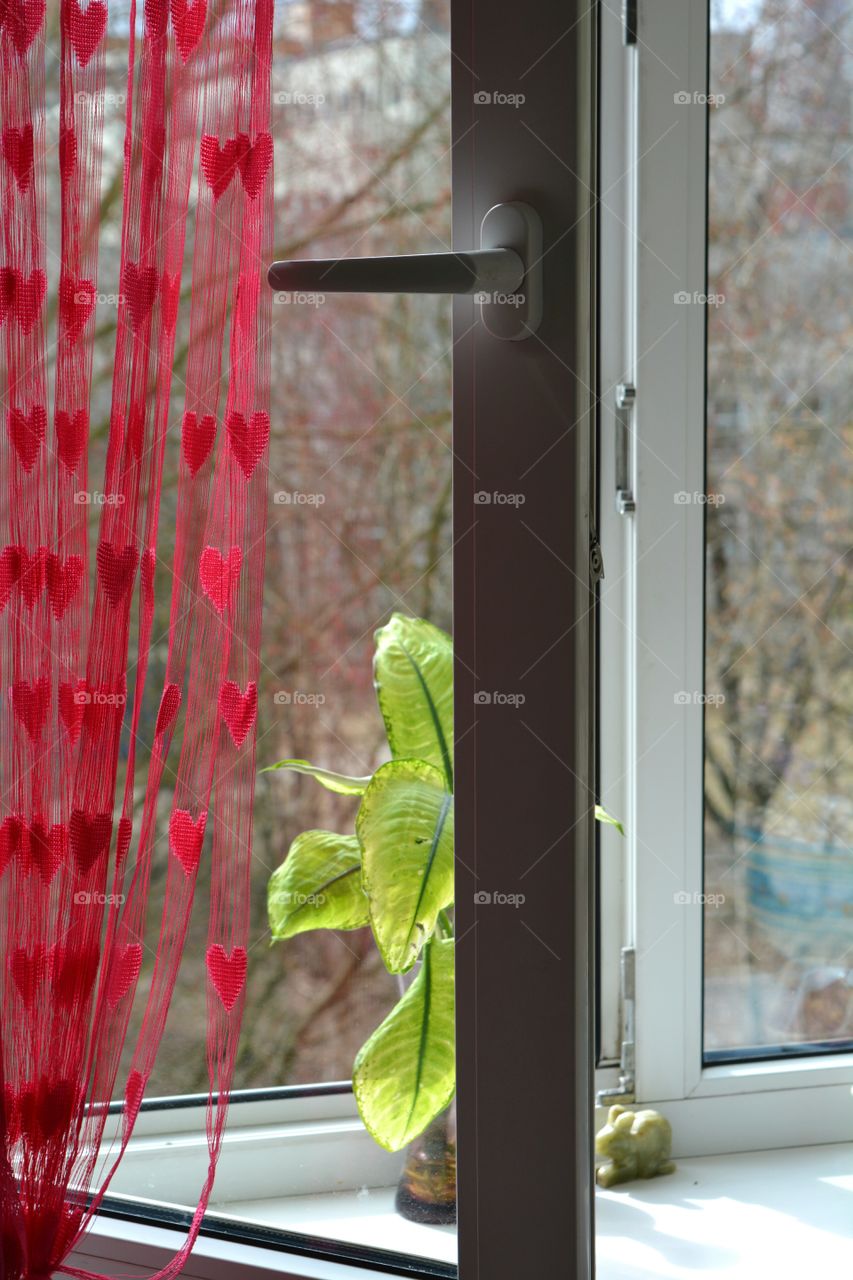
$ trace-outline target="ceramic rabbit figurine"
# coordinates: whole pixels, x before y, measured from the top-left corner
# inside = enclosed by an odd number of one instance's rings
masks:
[[[596,1170],[596,1180],[601,1187],[606,1189],[618,1184],[639,1178],[649,1178],[674,1171],[676,1166],[670,1159],[672,1136],[671,1126],[665,1118],[654,1110],[631,1111],[618,1104],[610,1108],[606,1124],[597,1135],[595,1145],[596,1154],[607,1158]]]

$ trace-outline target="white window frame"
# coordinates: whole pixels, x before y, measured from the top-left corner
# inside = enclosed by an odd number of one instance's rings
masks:
[[[636,949],[635,1025],[636,1099],[662,1108],[673,1122],[675,1153],[684,1156],[785,1147],[853,1138],[853,1054],[702,1067],[703,710],[697,701],[676,705],[675,693],[704,690],[704,506],[675,503],[676,492],[705,492],[705,308],[674,303],[676,292],[706,292],[706,106],[676,103],[674,94],[707,94],[708,0],[640,0],[638,40],[631,48],[623,44],[621,15],[605,1],[602,11],[601,227],[602,313],[600,329],[601,451],[601,531],[606,577],[601,587],[602,732],[600,745],[602,800],[625,820],[627,840],[608,832],[602,847],[602,1045],[613,1051],[620,1017],[614,968],[622,944]],[[614,505],[614,385],[627,379],[638,389],[632,423],[634,515],[620,516]],[[613,1083],[613,1069],[600,1072],[599,1087]]]

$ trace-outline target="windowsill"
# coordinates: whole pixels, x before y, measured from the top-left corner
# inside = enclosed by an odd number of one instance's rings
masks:
[[[853,1143],[839,1144],[679,1160],[675,1173],[653,1180],[629,1184],[623,1189],[596,1193],[598,1280],[719,1280],[801,1280],[818,1269],[821,1275],[846,1275],[853,1252]]]

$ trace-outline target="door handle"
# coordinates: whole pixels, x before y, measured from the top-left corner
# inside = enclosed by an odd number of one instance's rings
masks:
[[[272,262],[267,277],[272,289],[289,292],[406,293],[473,295],[488,333],[503,340],[521,340],[537,332],[542,316],[542,225],[537,212],[525,203],[513,202],[493,206],[484,216],[480,230],[480,248],[472,251],[354,258],[288,260]]]

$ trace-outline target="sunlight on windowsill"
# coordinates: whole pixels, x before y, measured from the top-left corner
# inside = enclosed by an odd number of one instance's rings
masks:
[[[847,1275],[853,1255],[853,1143],[680,1160],[675,1174],[609,1191],[598,1191],[596,1199],[597,1271],[599,1280],[743,1280],[802,1280],[818,1267],[822,1275]]]

